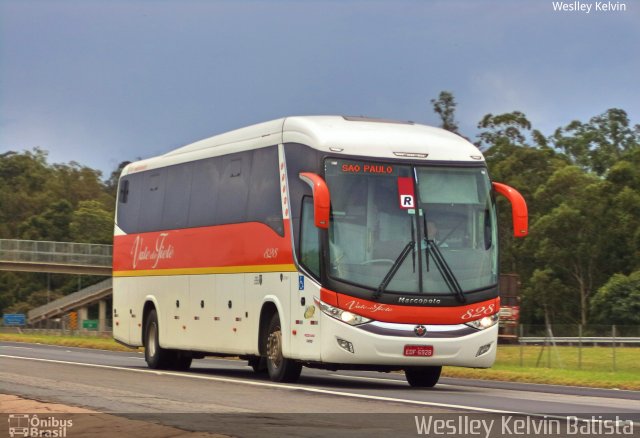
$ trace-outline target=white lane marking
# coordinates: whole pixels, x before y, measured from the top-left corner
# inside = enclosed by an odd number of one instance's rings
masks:
[[[638,390],[625,390],[617,388],[606,388],[592,387],[569,385],[561,385],[561,387],[566,388],[582,390],[610,391],[623,392],[636,393]],[[482,383],[489,383],[493,382],[498,383],[516,383],[520,385],[547,387],[559,386],[554,384],[544,383],[522,382],[515,382],[496,380],[480,380]],[[447,379],[478,382],[479,380],[468,378],[458,377],[447,377]],[[504,389],[491,386],[474,385],[475,388]],[[471,387],[463,383],[464,384],[450,384],[447,386],[453,386],[467,388]],[[530,391],[524,387],[523,389],[506,389],[504,390]],[[589,395],[570,394],[578,396],[593,397]],[[438,386],[443,385],[439,383]],[[546,390],[541,392],[547,392]]]
[[[71,348],[77,350],[92,351],[99,352],[118,353],[122,354],[127,352],[125,351],[113,350],[109,349],[105,349],[82,347],[72,347],[64,345],[45,344],[36,342],[23,342],[26,344],[32,345],[36,345],[39,347],[49,347],[61,349],[62,348],[67,348],[67,349]],[[137,351],[138,354],[143,354],[143,351]],[[11,341],[2,341],[0,344],[7,342],[13,342]],[[0,347],[8,347],[10,346],[4,345],[0,345]],[[27,348],[29,347],[13,347],[16,348]],[[29,348],[31,349],[36,349],[34,348]],[[134,348],[130,350],[135,350]]]
[[[108,369],[159,375],[163,375],[238,384],[242,384],[251,386],[299,391],[371,400],[418,405],[460,410],[468,410],[480,412],[503,414],[526,415],[537,415],[514,411],[508,411],[470,406],[413,400],[345,392],[311,387],[252,381],[221,377],[207,376],[166,371],[161,371],[145,369],[135,369],[117,366],[106,365],[37,358],[31,358],[7,355],[0,355],[0,357],[36,361],[41,362],[83,366],[95,368]]]
[[[1,346],[4,348],[22,349],[29,350],[33,350],[33,348],[29,347],[14,346],[6,345]]]
[[[428,406],[461,410],[500,414],[503,415],[507,414],[549,418],[554,419],[567,420],[569,416],[554,415],[535,413],[528,413],[516,411],[509,411],[469,406],[439,403],[395,398],[361,394],[330,390],[301,386],[251,381],[219,377],[206,376],[165,371],[152,370],[148,369],[133,369],[124,367],[66,361],[5,355],[0,355],[0,357],[72,365],[144,373],[158,375],[165,375],[195,379],[215,381],[227,383],[245,384],[246,385],[279,389],[287,389],[296,391],[326,394],[331,395],[362,399]],[[570,416],[582,422],[593,423],[603,423],[609,420],[596,420],[577,417],[578,413]],[[634,426],[640,425],[640,423],[627,420]]]

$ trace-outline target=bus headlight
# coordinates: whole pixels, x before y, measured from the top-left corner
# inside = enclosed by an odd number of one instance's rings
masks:
[[[493,326],[498,323],[499,319],[499,314],[495,312],[495,314],[488,316],[483,317],[483,318],[465,323],[469,326],[479,330],[484,330]]]
[[[315,302],[322,312],[334,318],[351,325],[358,325],[366,323],[372,321],[371,319],[358,315],[348,311],[342,310],[327,304],[316,298],[314,300]]]

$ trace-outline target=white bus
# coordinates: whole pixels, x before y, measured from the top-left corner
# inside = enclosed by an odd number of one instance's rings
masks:
[[[113,317],[115,340],[130,346],[144,346],[148,367],[188,370],[193,359],[211,355],[238,356],[247,360],[257,373],[267,371],[272,381],[291,382],[298,379],[303,366],[329,369],[404,370],[410,386],[429,387],[436,385],[443,365],[483,368],[493,365],[497,344],[499,304],[498,243],[494,192],[502,193],[511,201],[515,236],[527,235],[527,210],[523,199],[513,188],[490,181],[482,153],[468,141],[447,131],[410,122],[338,116],[309,116],[278,119],[209,138],[156,157],[129,164],[123,171],[119,183],[114,242]]]

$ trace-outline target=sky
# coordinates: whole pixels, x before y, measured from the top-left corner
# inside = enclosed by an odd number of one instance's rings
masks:
[[[437,126],[440,122],[429,101],[445,90],[452,92],[458,105],[456,115],[461,133],[474,141],[479,120],[486,114],[523,111],[535,127],[546,135],[576,119],[584,122],[612,107],[625,109],[634,125],[640,122],[640,0],[609,2],[626,7],[626,11],[595,11],[597,1],[579,1],[592,9],[588,12],[554,10],[555,0],[163,0],[0,0],[0,152],[29,150],[37,146],[48,151],[50,163],[76,162],[102,171],[106,178],[121,162],[158,155],[194,141],[240,127],[290,115],[338,114],[370,116],[412,121]]]

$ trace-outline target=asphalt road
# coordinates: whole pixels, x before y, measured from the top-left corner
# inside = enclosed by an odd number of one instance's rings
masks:
[[[456,436],[475,436],[468,422],[475,418],[494,418],[502,422],[520,418],[547,419],[565,419],[569,416],[593,420],[616,418],[635,421],[634,435],[640,432],[640,392],[442,378],[434,389],[411,389],[402,374],[314,370],[305,368],[297,384],[274,384],[264,375],[255,374],[243,361],[210,358],[194,361],[190,372],[157,371],[148,369],[142,354],[31,344],[1,342],[0,347],[0,392],[41,400],[85,407],[103,412],[162,423],[188,430],[212,431],[235,436],[416,436],[419,418],[455,419]],[[507,435],[514,423],[507,423]]]

